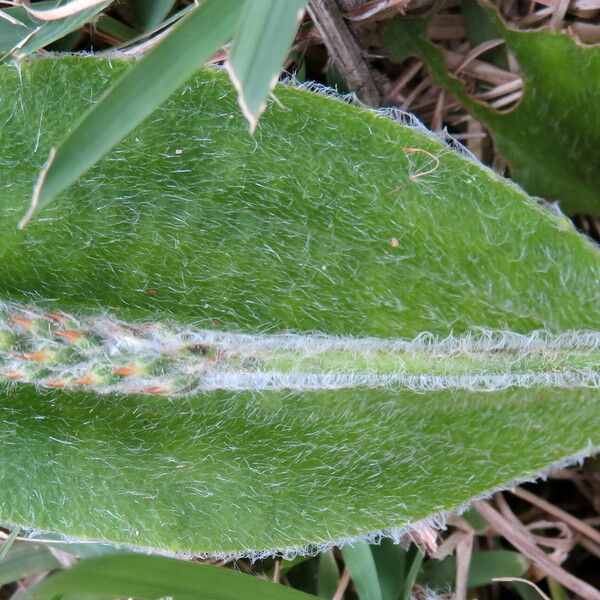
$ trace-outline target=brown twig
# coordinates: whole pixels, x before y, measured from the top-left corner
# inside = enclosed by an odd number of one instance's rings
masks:
[[[273,575],[272,579],[274,583],[280,583],[281,565],[281,559],[277,558],[276,558],[274,562],[274,566]]]
[[[350,20],[355,21],[388,18],[396,12],[403,13],[410,3],[411,0],[373,0],[365,2],[352,0],[342,0],[342,6],[346,11],[346,17]]]
[[[555,4],[553,8],[553,13],[548,24],[550,28],[557,30],[561,28],[563,21],[565,17],[570,4],[571,0],[558,0]]]
[[[468,582],[468,576],[470,568],[474,537],[474,532],[464,536],[457,545],[456,550],[456,565],[455,588],[455,595],[458,600],[466,600],[467,596]]]
[[[309,0],[308,11],[340,73],[349,88],[354,91],[361,100],[371,106],[378,106],[380,102],[380,94],[369,66],[363,57],[355,38],[345,21],[335,0]]]
[[[342,600],[347,587],[350,581],[350,572],[346,566],[338,583],[337,588],[331,600]]]
[[[518,497],[536,506],[552,516],[555,517],[568,525],[573,529],[588,538],[596,544],[600,545],[600,532],[567,512],[528,491],[521,488],[516,488],[510,491]]]
[[[550,600],[550,598],[533,582],[529,580],[523,578],[515,577],[498,577],[491,580],[497,582],[518,582],[526,584],[534,588],[539,594],[542,600]]]
[[[551,561],[545,553],[528,539],[526,535],[513,525],[485,501],[479,501],[474,504],[476,509],[488,522],[492,527],[518,550],[535,563],[537,567],[547,575],[551,576],[576,594],[587,600],[600,600],[600,591],[584,581],[576,577],[558,565]]]

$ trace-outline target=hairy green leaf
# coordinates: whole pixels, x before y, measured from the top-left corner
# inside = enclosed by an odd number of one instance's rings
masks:
[[[127,71],[79,121],[75,127],[60,134],[64,138],[57,148],[50,150],[48,160],[40,175],[31,200],[31,205],[20,225],[25,226],[35,212],[51,201],[105,154],[189,78],[192,73],[232,36],[244,3],[237,0],[207,0],[183,18],[163,40]]]
[[[201,71],[25,230],[15,229],[38,171],[51,145],[128,66],[120,61],[70,58],[39,60],[0,69],[0,212],[0,372],[4,380],[0,406],[0,516],[3,522],[85,538],[164,550],[227,555],[301,551],[354,538],[394,536],[430,516],[456,509],[493,488],[535,476],[557,462],[593,451],[599,445],[598,334],[599,300],[600,257],[597,248],[511,184],[421,130],[312,92],[280,86],[254,138],[248,134],[234,91],[223,72]]]
[[[393,57],[400,58],[413,54],[419,55],[426,61],[434,81],[450,90],[459,101],[492,131],[497,151],[510,162],[511,176],[530,193],[552,200],[560,200],[561,206],[568,213],[585,212],[595,214],[600,213],[600,110],[597,103],[591,106],[588,99],[600,97],[600,47],[582,46],[567,34],[547,31],[515,31],[503,25],[499,18],[494,18],[498,31],[514,54],[523,72],[523,94],[517,106],[508,112],[498,112],[486,106],[471,96],[459,78],[450,72],[440,49],[426,39],[426,24],[425,20],[397,19],[391,21],[386,34],[386,45]]]

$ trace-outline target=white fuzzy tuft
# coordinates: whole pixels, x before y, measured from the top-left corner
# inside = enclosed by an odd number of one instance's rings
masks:
[[[37,308],[0,301],[0,335],[5,335],[4,350],[0,350],[0,377],[12,382],[34,384],[44,387],[83,387],[100,394],[145,393],[182,396],[218,389],[236,391],[295,391],[393,387],[418,392],[458,389],[481,392],[493,392],[513,387],[600,388],[600,331],[569,331],[559,334],[539,330],[528,334],[478,329],[463,335],[441,338],[425,333],[411,340],[327,336],[317,333],[245,334],[200,329],[179,324],[127,323],[106,315],[99,316],[49,315]]]

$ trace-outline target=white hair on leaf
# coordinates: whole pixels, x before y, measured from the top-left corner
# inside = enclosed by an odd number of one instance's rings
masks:
[[[0,301],[0,380],[14,384],[34,384],[42,387],[85,389],[101,394],[127,394],[140,393],[181,396],[216,390],[247,391],[311,391],[353,388],[392,388],[424,393],[452,389],[479,392],[494,392],[511,388],[600,388],[600,331],[568,331],[556,334],[546,331],[535,331],[525,334],[499,330],[476,329],[457,336],[437,337],[425,332],[413,339],[360,338],[307,333],[251,334],[204,329],[173,323],[146,323],[121,321],[107,314],[87,316],[45,312],[39,308]]]

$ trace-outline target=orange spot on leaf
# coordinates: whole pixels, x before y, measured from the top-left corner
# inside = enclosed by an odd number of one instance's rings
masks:
[[[159,395],[166,394],[169,390],[166,388],[162,386],[152,386],[144,389],[144,393]]]
[[[68,319],[62,315],[57,313],[46,313],[46,317],[54,321],[59,323],[63,323],[68,321]]]
[[[47,382],[47,386],[54,388],[64,388],[66,384],[67,383],[63,380],[53,380]]]
[[[47,354],[45,350],[42,350],[31,353],[17,354],[16,356],[24,360],[29,360],[37,362],[43,362],[47,358]]]
[[[33,328],[33,321],[30,319],[24,317],[18,316],[12,316],[12,321],[16,323],[29,330]]]
[[[132,376],[139,375],[143,372],[141,368],[135,365],[126,365],[128,366],[119,367],[113,370],[112,373],[113,375],[124,376]]]
[[[55,331],[56,335],[61,337],[73,343],[77,343],[84,337],[84,333],[82,331],[73,329],[64,329],[66,330]]]
[[[97,377],[92,374],[87,374],[72,382],[76,385],[92,385],[97,382]]]
[[[14,371],[11,371],[4,373],[4,376],[9,379],[13,380],[17,380],[22,378],[24,376],[19,372]]]

